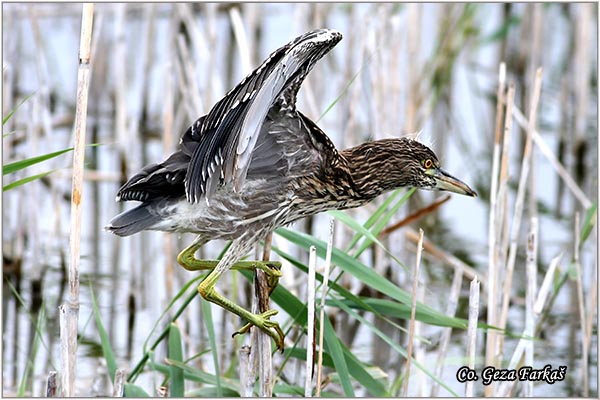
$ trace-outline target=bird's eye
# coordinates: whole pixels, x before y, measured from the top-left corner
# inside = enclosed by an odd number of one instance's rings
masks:
[[[426,169],[430,169],[433,165],[433,163],[431,159],[428,159],[424,161],[424,164],[423,164]]]

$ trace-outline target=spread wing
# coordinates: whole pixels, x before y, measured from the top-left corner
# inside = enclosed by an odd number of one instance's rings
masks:
[[[274,52],[255,70],[216,104],[198,127],[191,132],[192,135],[199,135],[202,139],[192,155],[185,179],[185,190],[188,201],[196,203],[203,197],[209,197],[221,185],[233,183],[235,189],[239,190],[244,182],[261,129],[269,110],[276,104],[282,110],[295,111],[295,97],[301,83],[317,61],[341,40],[341,34],[335,31],[323,29],[309,32],[299,37]]]
[[[235,190],[241,189],[250,168],[253,175],[270,172],[281,165],[285,155],[281,153],[281,142],[286,133],[292,136],[304,136],[298,120],[297,125],[286,132],[269,132],[273,129],[282,129],[281,124],[287,115],[292,119],[305,119],[295,109],[296,95],[301,84],[316,62],[341,40],[341,34],[335,31],[322,29],[306,33],[275,51],[256,69],[245,78],[222,99],[214,105],[208,114],[200,118],[189,127],[181,138],[180,149],[160,164],[148,165],[126,182],[117,194],[117,200],[124,201],[130,200],[147,201],[157,196],[178,197],[185,195],[190,202],[197,202],[215,192],[220,185],[233,183]],[[298,137],[296,139],[303,142],[308,138]]]

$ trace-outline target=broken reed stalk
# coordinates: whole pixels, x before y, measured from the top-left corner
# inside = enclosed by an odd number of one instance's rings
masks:
[[[536,316],[534,311],[535,305],[535,300],[537,292],[537,264],[538,242],[538,221],[537,217],[532,217],[530,221],[530,226],[527,243],[526,278],[527,285],[526,290],[525,319],[525,333],[532,339],[526,342],[525,353],[525,365],[530,366],[534,366],[534,342],[533,338],[535,334]],[[529,380],[524,383],[523,397],[533,397],[533,381]]]
[[[415,321],[417,298],[417,290],[419,278],[420,265],[422,256],[423,246],[423,239],[424,233],[422,229],[419,229],[419,237],[417,246],[416,258],[411,297],[412,298],[411,309],[411,316],[409,324],[409,329],[407,355],[405,375],[403,387],[403,397],[408,397],[408,388],[410,377],[410,372],[412,353],[415,325]]]
[[[259,389],[259,396],[264,397],[272,397],[273,383],[271,340],[270,336],[260,329],[252,326],[252,343],[249,366],[252,368],[257,367],[254,376],[258,375]],[[252,312],[256,314],[261,314],[268,311],[270,307],[269,301],[270,289],[268,285],[268,280],[265,272],[261,270],[255,269],[254,278],[254,293],[252,303]],[[272,232],[264,239],[264,246],[263,250],[262,261],[269,261],[271,248]]]
[[[475,360],[477,337],[477,330],[479,311],[480,285],[480,281],[476,278],[471,281],[470,287],[468,319],[467,340],[467,359],[469,368],[473,370],[475,366]],[[474,381],[468,380],[465,387],[465,397],[473,397],[474,389]]]
[[[243,398],[253,397],[254,378],[254,374],[250,373],[251,369],[250,362],[250,355],[251,351],[250,346],[246,345],[242,345],[238,352],[239,360],[239,369],[240,391],[240,396]]]
[[[48,375],[46,389],[46,397],[56,397],[57,393],[57,382],[56,378],[57,372],[55,371],[50,371]]]
[[[71,202],[70,233],[69,241],[70,245],[70,260],[68,272],[69,288],[68,303],[60,306],[61,324],[60,332],[62,361],[62,395],[66,397],[74,396],[75,370],[77,343],[77,334],[79,303],[79,277],[80,245],[83,175],[87,108],[90,73],[90,50],[93,21],[93,4],[85,3],[82,7],[82,12],[77,85],[75,125],[75,139],[73,161],[73,172]]]
[[[307,330],[306,351],[305,390],[304,397],[312,397],[312,379],[314,368],[314,363],[315,323],[315,297],[316,275],[316,250],[315,246],[311,246],[309,250],[308,278],[307,301]]]
[[[120,368],[116,370],[114,380],[112,397],[124,397],[124,386],[126,378],[126,373],[124,369]]]
[[[326,258],[324,267],[322,289],[320,305],[319,322],[319,346],[317,366],[317,377],[315,397],[320,397],[322,376],[323,351],[324,329],[325,307],[325,300],[327,295],[329,276],[331,264],[331,258],[333,245],[334,227],[334,219],[330,218],[329,228],[328,243],[327,247]]]

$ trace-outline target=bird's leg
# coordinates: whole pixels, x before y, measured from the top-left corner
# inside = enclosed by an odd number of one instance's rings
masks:
[[[218,260],[213,260],[197,259],[195,256],[196,251],[206,242],[198,239],[178,254],[177,261],[183,268],[189,271],[193,271],[214,270],[219,262]],[[248,270],[253,271],[257,269],[265,272],[268,279],[269,295],[278,284],[278,279],[282,276],[281,271],[281,263],[276,261],[238,261],[229,269],[236,270]]]
[[[236,239],[220,261],[208,260],[200,260],[195,258],[195,253],[204,243],[199,237],[194,243],[180,253],[177,259],[178,263],[189,271],[212,270],[198,286],[198,291],[203,298],[220,306],[248,321],[246,325],[232,336],[247,332],[252,325],[256,326],[264,331],[273,338],[278,349],[283,351],[284,334],[277,322],[270,321],[270,317],[277,314],[278,310],[272,310],[259,314],[254,314],[229,300],[216,291],[215,286],[221,275],[229,269],[242,269],[249,270],[262,269],[267,275],[268,279],[269,295],[276,286],[281,275],[279,262],[244,261],[234,262],[242,255],[248,251],[253,241],[242,238]]]

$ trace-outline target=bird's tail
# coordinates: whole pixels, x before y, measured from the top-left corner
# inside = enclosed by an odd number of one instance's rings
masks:
[[[150,212],[147,207],[148,203],[144,203],[134,208],[126,211],[125,211],[114,217],[104,229],[119,236],[129,236],[146,229],[150,228],[161,220],[161,217]]]

